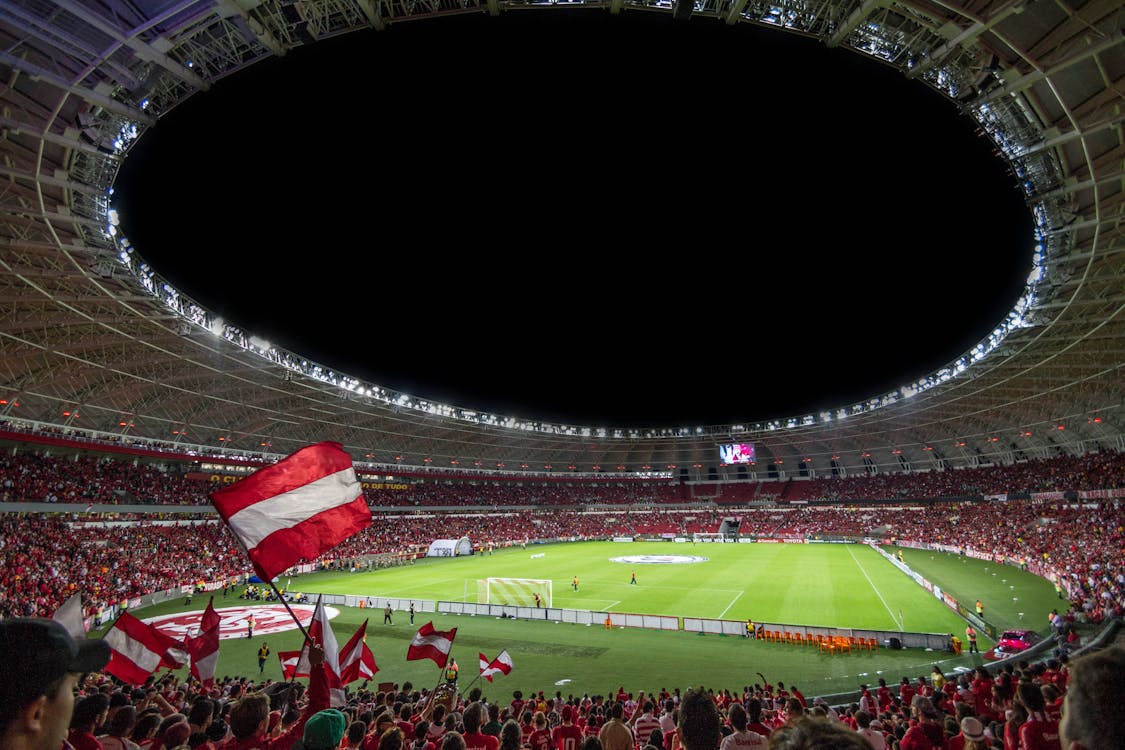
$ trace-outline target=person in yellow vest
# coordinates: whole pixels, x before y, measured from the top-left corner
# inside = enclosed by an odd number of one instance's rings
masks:
[[[269,657],[270,650],[267,643],[263,642],[260,647],[257,654],[260,674],[264,673],[264,668],[268,655]]]
[[[248,630],[246,638],[252,638],[255,621],[254,614],[250,613],[247,619],[247,626]]]

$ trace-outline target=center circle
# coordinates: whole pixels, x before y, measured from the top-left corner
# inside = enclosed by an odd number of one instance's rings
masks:
[[[618,557],[610,558],[610,562],[630,564],[691,564],[708,561],[707,557],[688,555],[629,555]]]

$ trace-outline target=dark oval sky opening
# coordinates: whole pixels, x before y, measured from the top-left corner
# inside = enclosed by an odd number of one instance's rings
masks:
[[[586,10],[435,19],[326,40],[254,66],[185,101],[141,138],[120,169],[116,202],[124,232],[156,270],[206,307],[271,342],[342,372],[416,395],[496,413],[595,426],[717,424],[797,415],[851,403],[894,388],[945,365],[986,336],[1012,307],[1030,270],[1033,222],[1011,176],[991,145],[945,98],[880,63],[785,32],[701,19],[679,24],[664,14],[631,13],[618,17]]]

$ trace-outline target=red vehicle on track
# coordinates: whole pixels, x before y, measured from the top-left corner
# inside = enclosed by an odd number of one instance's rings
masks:
[[[1029,630],[1018,629],[1014,630],[1007,630],[1002,633],[995,647],[995,654],[999,657],[1008,656],[1022,652],[1040,641],[1040,637],[1035,631]]]

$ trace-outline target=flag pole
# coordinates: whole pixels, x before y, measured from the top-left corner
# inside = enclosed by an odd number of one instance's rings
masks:
[[[250,556],[249,551],[242,539],[238,534],[233,534],[237,542],[250,561],[259,577],[266,581],[282,603],[293,619],[298,628],[306,640],[312,642],[310,636],[287,602],[278,590],[271,577],[267,576],[263,576]]]
[[[469,684],[465,686],[464,691],[467,691],[466,692],[472,687],[475,682],[479,680],[481,676],[479,673]]]
[[[272,580],[267,581],[271,588],[285,607],[293,619],[299,629],[306,640],[312,642],[309,634],[303,625],[297,617]],[[322,594],[318,596],[318,604],[320,600],[319,599]]]
[[[439,680],[434,689],[435,693],[445,679],[445,675],[446,669],[452,657],[452,650],[451,647],[449,652],[446,656],[444,663],[439,668]]]

